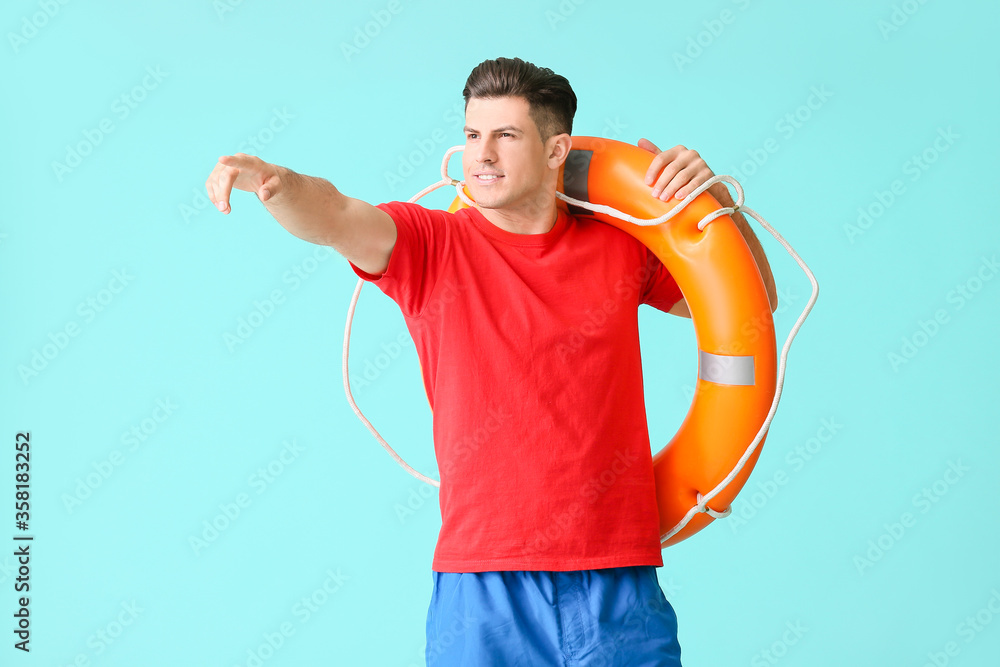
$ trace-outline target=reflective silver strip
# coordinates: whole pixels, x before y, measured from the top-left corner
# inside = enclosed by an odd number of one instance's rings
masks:
[[[713,354],[699,349],[699,369],[698,378],[719,384],[734,385],[754,385],[754,356],[734,356]]]

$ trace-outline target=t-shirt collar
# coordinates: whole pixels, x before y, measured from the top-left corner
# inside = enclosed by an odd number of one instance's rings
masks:
[[[513,245],[528,246],[544,246],[552,244],[560,237],[567,227],[569,219],[568,213],[561,206],[557,206],[557,218],[552,228],[548,232],[536,234],[523,234],[511,232],[497,226],[490,221],[476,207],[467,207],[470,211],[469,215],[474,222],[485,234],[499,241]]]

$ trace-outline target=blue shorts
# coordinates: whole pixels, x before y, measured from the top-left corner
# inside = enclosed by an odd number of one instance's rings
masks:
[[[434,584],[427,620],[427,643],[425,654],[428,667],[475,666],[531,667],[548,665],[571,667],[680,667],[680,647],[677,638],[677,616],[659,586],[654,565],[575,571],[499,571],[468,573],[432,573]]]

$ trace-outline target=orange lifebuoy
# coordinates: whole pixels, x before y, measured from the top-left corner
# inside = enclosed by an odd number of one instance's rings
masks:
[[[759,456],[767,432],[763,432],[753,452],[747,450],[765,422],[774,398],[776,383],[776,341],[771,311],[763,280],[743,236],[729,215],[718,216],[699,231],[698,222],[722,206],[707,192],[702,192],[670,219],[657,225],[641,226],[559,201],[576,215],[589,215],[623,230],[650,248],[674,277],[691,312],[698,348],[698,379],[691,408],[672,440],[653,457],[662,548],[680,542],[731,511],[731,503],[745,484]],[[557,191],[578,201],[609,206],[638,219],[654,219],[672,211],[680,202],[675,199],[665,202],[653,197],[643,179],[654,155],[646,150],[620,141],[574,135],[571,150],[559,174]],[[467,205],[457,196],[447,211],[452,212]],[[728,478],[732,479],[706,502],[702,499]]]

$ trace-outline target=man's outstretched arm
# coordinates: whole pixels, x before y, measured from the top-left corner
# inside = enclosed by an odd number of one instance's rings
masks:
[[[231,212],[230,197],[233,189],[254,192],[271,215],[291,233],[306,241],[329,246],[364,271],[377,275],[385,271],[397,236],[395,224],[387,213],[361,200],[343,195],[333,184],[324,179],[299,174],[287,168],[268,163],[255,156],[238,153],[230,156],[222,156],[206,182],[208,196],[222,213]]]

